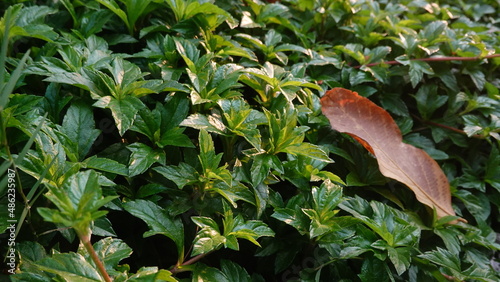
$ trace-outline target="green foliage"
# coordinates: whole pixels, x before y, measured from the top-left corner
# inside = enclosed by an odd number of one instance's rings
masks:
[[[350,1],[310,0],[264,1],[99,0],[23,1],[11,0],[0,3],[2,45],[0,57],[0,190],[1,206],[8,206],[7,184],[16,183],[15,212],[0,210],[0,231],[7,231],[7,217],[17,219],[16,242],[18,270],[12,281],[47,281],[58,280],[107,281],[341,281],[498,281],[500,190],[500,106],[498,1]],[[436,218],[435,212],[420,204],[410,190],[381,176],[373,156],[347,136],[333,131],[322,113],[319,98],[332,87],[350,88],[386,109],[398,123],[405,141],[426,151],[443,169],[451,184],[453,207],[458,217]],[[9,180],[9,171],[15,170],[15,179]],[[0,249],[5,255],[8,247],[5,243]]]

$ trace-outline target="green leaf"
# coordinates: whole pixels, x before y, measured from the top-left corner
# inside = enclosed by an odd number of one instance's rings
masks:
[[[128,0],[124,3],[126,4],[127,15],[130,28],[134,27],[137,21],[143,14],[143,13],[148,10],[146,9],[151,2],[151,0]]]
[[[218,233],[220,233],[218,225],[214,220],[208,217],[205,217],[197,216],[191,218],[194,223],[198,226],[202,228],[208,228],[213,230]]]
[[[302,143],[286,147],[281,151],[295,155],[300,155],[308,157],[312,159],[318,160],[329,163],[334,162],[328,156],[328,154],[322,149],[318,145],[314,145],[314,144],[303,142],[305,143]]]
[[[9,34],[9,39],[18,36],[27,36],[44,40],[50,42],[58,38],[58,34],[48,25],[44,24],[44,18],[49,15],[57,12],[58,11],[47,6],[43,6],[23,7],[20,5],[15,9],[9,9],[14,17],[11,19],[15,19],[15,25],[11,27]]]
[[[193,250],[191,255],[193,256],[210,252],[211,251],[219,249],[224,243],[226,239],[220,232],[216,222],[211,219],[212,218],[196,216],[191,218],[195,224],[202,228],[197,234],[194,240]]]
[[[98,33],[102,30],[106,23],[108,23],[113,14],[110,10],[102,9],[97,10],[87,10],[86,13],[79,17],[80,23],[86,23],[79,26],[79,30],[83,36],[87,38],[94,34]],[[63,1],[67,2],[70,0],[65,0]]]
[[[110,96],[106,96],[99,99],[94,105],[96,107],[105,108],[109,108],[111,111],[120,135],[122,136],[127,130],[131,128],[134,121],[139,110],[143,108],[144,104],[138,98],[131,96],[126,96],[119,99]]]
[[[333,210],[339,204],[343,201],[342,196],[342,188],[339,186],[329,181],[324,181],[320,187],[313,187],[311,192],[314,203],[314,209],[320,213],[323,214]]]
[[[434,229],[434,233],[440,237],[443,241],[448,251],[452,253],[457,254],[460,252],[461,246],[459,239],[459,236],[462,234],[456,228],[450,227],[446,227],[445,225],[445,227]]]
[[[19,115],[27,112],[31,110],[40,103],[43,98],[43,97],[31,95],[23,94],[12,94],[7,96],[9,99],[8,103],[7,108],[12,107],[14,108],[14,113],[13,111],[12,115]]]
[[[137,272],[129,277],[126,281],[129,282],[154,282],[161,281],[174,282],[179,281],[173,277],[171,272],[163,269],[159,269],[156,267],[141,267]]]
[[[163,107],[158,108],[161,114],[161,126],[167,130],[175,127],[179,125],[186,117],[189,111],[189,100],[182,94],[177,94],[170,97],[166,102]]]
[[[273,164],[272,161],[272,156],[267,154],[259,154],[254,157],[250,171],[251,177],[252,187],[256,187],[262,183],[268,176],[271,168]]]
[[[68,178],[61,188],[55,187],[51,187],[45,195],[51,202],[55,204],[58,210],[54,210],[46,208],[39,208],[38,211],[45,220],[56,223],[60,223],[66,226],[75,228],[80,233],[86,234],[91,222],[104,215],[107,211],[98,211],[98,209],[116,197],[112,196],[102,198],[102,191],[98,182],[98,176],[96,172],[92,170],[88,170],[83,172],[78,172]]]
[[[488,197],[484,194],[480,193],[474,194],[467,190],[460,190],[455,192],[456,197],[462,201],[467,209],[474,217],[478,221],[486,221],[489,216],[491,212],[491,208],[490,203]]]
[[[2,69],[0,73],[0,101],[0,109],[2,109],[8,104],[9,96],[12,92],[21,75],[21,71],[22,71],[29,56],[29,52],[27,51],[13,72],[11,73],[10,78],[7,83],[4,83],[4,66],[5,68],[4,61],[6,56],[4,52],[7,52],[6,45],[2,47],[2,62],[0,66]]]
[[[218,134],[225,135],[226,128],[222,121],[213,115],[207,116],[200,114],[192,114],[183,121],[182,121],[180,125],[190,127],[201,130],[205,130],[209,132],[217,133]]]
[[[92,234],[99,236],[105,237],[107,236],[116,237],[117,235],[115,231],[113,230],[111,222],[105,217],[101,217],[101,218],[96,219],[91,227]]]
[[[192,277],[193,281],[211,281],[224,282],[237,281],[235,280],[229,280],[227,276],[224,273],[217,269],[212,267],[209,267],[203,264],[199,263],[200,264],[197,264],[193,272],[193,276]]]
[[[486,166],[485,177],[484,175],[485,182],[489,184],[498,191],[500,191],[500,155],[498,147],[493,147],[487,161]]]
[[[441,95],[437,95],[437,85],[424,85],[420,87],[415,96],[417,102],[417,106],[420,113],[425,120],[429,119],[436,110],[445,104],[448,99],[448,96]]]
[[[487,125],[484,119],[479,116],[475,115],[463,115],[462,117],[464,121],[465,124],[464,131],[469,137],[478,134],[483,134],[484,132],[484,128],[488,126]]]
[[[101,240],[97,242],[93,245],[95,250],[97,254],[104,264],[107,269],[110,270],[114,269],[118,264],[122,260],[129,257],[132,253],[132,249],[124,242],[120,239],[117,239],[108,237]],[[91,260],[89,256],[88,260]]]
[[[128,30],[132,30],[132,27],[131,27],[126,14],[118,5],[114,0],[97,0],[97,2],[98,2],[110,10],[115,14],[124,22],[127,27]]]
[[[250,109],[248,103],[241,99],[236,99],[230,100],[224,99],[218,101],[219,106],[222,108],[225,122],[228,130],[237,135],[244,137],[252,146],[258,150],[261,150],[261,137],[257,126],[261,124],[265,124],[267,121],[264,114],[255,110]]]
[[[150,141],[155,141],[155,134],[160,131],[160,125],[161,119],[160,112],[155,110],[151,111],[147,107],[140,109],[137,113],[136,117],[130,129],[137,132],[141,133],[148,137]],[[162,106],[157,104],[157,108]]]
[[[435,40],[443,34],[443,32],[447,26],[447,22],[443,21],[433,21],[425,26],[425,28],[421,31],[421,35],[428,43],[429,44],[433,44]]]
[[[34,273],[30,273],[25,271],[20,273],[15,274],[10,277],[11,281],[17,281],[21,282],[25,281],[36,282],[50,282],[52,281],[49,277]]]
[[[163,150],[157,149],[156,150],[142,143],[134,143],[127,146],[127,149],[131,151],[129,163],[129,176],[135,176],[143,173],[152,166],[151,165],[157,162],[163,164],[164,164],[166,160],[165,152]]]
[[[269,193],[270,191],[269,186],[261,182],[261,183],[256,186],[253,186],[254,193],[255,197],[255,203],[257,210],[257,218],[260,218],[265,210],[266,209],[269,198]]]
[[[216,181],[213,186],[212,190],[218,193],[222,196],[236,208],[237,206],[236,200],[242,200],[248,203],[254,204],[255,201],[254,196],[250,190],[244,185],[240,183],[236,184],[228,185],[223,181],[224,185],[218,185]]]
[[[161,135],[160,140],[156,142],[157,145],[161,147],[169,146],[186,147],[191,148],[195,147],[192,143],[190,138],[184,134],[183,135],[184,128],[174,128],[165,132]]]
[[[358,275],[362,282],[380,281],[390,281],[390,273],[386,264],[382,261],[372,256],[364,259],[360,274]]]
[[[284,151],[288,147],[294,145],[301,144],[304,138],[304,133],[310,128],[306,126],[296,126],[297,120],[297,114],[294,109],[290,108],[291,109],[285,109],[282,114],[280,113],[275,115],[270,112],[266,110],[264,112],[268,120],[269,130],[270,147],[268,152],[273,154]],[[316,154],[319,152],[315,152]]]
[[[348,43],[350,44],[334,46],[336,50],[337,49],[341,51],[345,54],[351,57],[357,61],[361,65],[365,64],[365,57],[361,51],[361,47],[362,48],[360,44],[354,44]]]
[[[235,220],[239,223],[229,232],[229,230],[224,230],[224,234],[228,233],[229,234],[233,234],[238,237],[247,239],[251,241],[256,245],[261,246],[254,240],[263,236],[269,236],[271,237],[275,235],[274,231],[270,228],[263,222],[259,220],[253,220],[243,221],[242,215],[238,215]],[[241,236],[245,230],[245,236]],[[247,232],[251,230],[253,232]]]
[[[103,171],[121,175],[126,176],[130,175],[129,174],[129,170],[126,165],[120,163],[114,160],[107,158],[101,158],[94,156],[92,156],[83,161],[83,163],[85,167]]]
[[[133,215],[143,220],[151,230],[144,233],[144,237],[148,237],[153,235],[160,234],[166,236],[174,241],[177,247],[178,255],[178,260],[182,260],[184,252],[184,228],[180,219],[174,219],[161,207],[150,201],[139,199],[137,200],[123,203],[124,209]]]
[[[450,158],[449,157],[446,153],[442,151],[435,148],[435,145],[433,141],[417,133],[413,133],[406,135],[404,138],[405,143],[407,143],[419,148],[423,149],[426,153],[434,159],[438,160],[442,160]]]
[[[449,270],[453,276],[462,281],[465,277],[462,272],[459,258],[450,252],[444,249],[438,247],[436,250],[429,251],[417,256],[419,257],[428,260],[433,263],[437,265],[442,266]]]
[[[423,76],[424,73],[432,75],[434,73],[432,69],[428,63],[423,61],[411,60],[409,62],[410,69],[409,72],[411,84],[415,88],[420,81],[422,80]]]
[[[302,234],[306,234],[309,232],[310,220],[300,209],[282,208],[276,208],[273,212],[272,217],[284,222],[289,225],[293,226],[296,229]]]
[[[74,253],[63,253],[59,254],[55,254],[51,257],[48,257],[40,260],[33,264],[40,270],[50,273],[56,274],[71,280],[76,281],[88,282],[89,281],[102,281],[103,279],[99,273],[82,255]]]
[[[311,220],[310,228],[309,234],[310,238],[315,238],[324,234],[332,230],[332,227],[327,224],[324,224],[322,220],[321,215],[316,211],[312,209],[303,209],[303,211]]]
[[[320,187],[313,187],[311,193],[312,193],[313,207],[312,209],[303,208],[302,210],[311,220],[309,228],[309,235],[311,239],[339,229],[335,216],[338,212],[333,209],[342,201],[342,189],[328,180],[324,182]]]
[[[387,249],[389,258],[393,264],[398,274],[399,275],[403,274],[409,267],[411,262],[412,249],[407,247],[402,247],[394,248],[390,247],[388,248]]]
[[[264,223],[258,220],[254,220],[244,221],[243,217],[240,214],[233,218],[233,213],[231,209],[227,204],[223,203],[224,209],[224,218],[223,222],[224,228],[224,235],[227,240],[225,243],[226,247],[238,250],[239,248],[236,238],[240,238],[248,240],[260,247],[260,244],[255,240],[262,236],[274,236],[274,232]]]
[[[40,243],[31,241],[25,241],[23,242],[18,243],[20,244],[16,244],[18,248],[19,253],[23,260],[25,260],[29,262],[35,262],[44,258],[48,256],[44,248]]]
[[[192,184],[197,182],[199,175],[195,168],[194,168],[188,164],[184,163],[180,163],[179,166],[163,166],[152,168],[156,171],[162,175],[166,178],[172,181],[176,184],[179,189],[182,189],[184,186]]]
[[[350,199],[339,204],[339,206],[361,220],[372,230],[376,233],[386,242],[388,246],[394,247],[401,246],[415,246],[419,240],[420,234],[420,228],[410,223],[407,215],[379,202],[374,201],[370,203],[363,199],[356,196],[356,198]]]
[[[222,153],[216,155],[215,152],[213,140],[208,132],[204,130],[200,130],[199,136],[199,140],[200,152],[199,159],[203,169],[204,173],[205,174],[211,171],[214,172],[216,171],[222,158]]]
[[[169,190],[168,188],[164,186],[159,184],[150,183],[140,187],[136,194],[136,197],[139,198],[144,198],[161,193]]]
[[[236,263],[232,261],[223,259],[220,263],[222,272],[233,281],[244,282],[249,282],[253,281],[247,271],[242,267]]]
[[[377,62],[384,59],[391,51],[391,47],[387,46],[379,46],[375,48],[369,51],[369,52],[367,55],[367,64]]]
[[[309,54],[308,53],[307,49],[297,45],[285,43],[277,46],[274,48],[274,52],[291,51],[295,51],[300,52],[305,54]]]
[[[357,257],[362,254],[368,252],[372,252],[379,251],[371,246],[380,238],[376,234],[367,228],[363,225],[355,226],[356,235],[351,238],[347,242],[345,247],[340,251],[340,256],[344,258],[352,258]]]

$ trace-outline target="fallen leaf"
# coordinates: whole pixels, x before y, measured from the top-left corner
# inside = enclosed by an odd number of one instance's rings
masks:
[[[334,130],[351,135],[376,157],[381,173],[385,176],[396,180],[406,185],[415,193],[417,200],[430,207],[436,209],[439,218],[446,216],[456,216],[451,204],[451,195],[448,180],[438,164],[424,151],[413,146],[402,142],[402,136],[400,130],[389,113],[366,98],[359,95],[355,92],[341,88],[334,88],[326,93],[321,99],[323,113],[329,120]]]

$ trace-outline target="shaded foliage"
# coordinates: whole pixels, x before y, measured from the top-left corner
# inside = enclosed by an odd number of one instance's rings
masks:
[[[48,281],[71,277],[87,281],[102,281],[105,271],[116,281],[289,281],[335,281],[343,279],[357,281],[433,281],[459,280],[498,281],[498,245],[500,194],[500,106],[498,1],[373,1],[291,0],[283,1],[175,0],[19,1],[11,0],[0,3],[3,15],[0,25],[5,53],[0,58],[1,160],[2,172],[9,167],[17,172],[16,219],[20,219],[16,242],[19,266],[13,281]],[[435,212],[418,202],[411,190],[380,175],[376,160],[350,137],[333,131],[321,111],[320,98],[332,87],[342,87],[358,92],[389,112],[402,132],[403,141],[425,150],[442,167],[450,183],[453,211],[469,223],[448,224],[454,217],[437,218]],[[7,179],[0,182],[0,206],[7,206]],[[8,210],[0,210],[0,232],[6,231]]]

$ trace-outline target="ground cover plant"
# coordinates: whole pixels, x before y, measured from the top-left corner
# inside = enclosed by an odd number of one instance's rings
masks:
[[[173,0],[7,0],[1,2],[0,37],[0,160],[0,250],[4,258],[3,276],[14,281],[499,281],[500,141],[500,5],[499,1],[351,0],[215,1]],[[382,175],[376,160],[377,152],[350,135],[335,131],[322,111],[321,97],[337,86],[358,93],[385,110],[396,123],[404,142],[424,150],[440,166],[449,183],[452,211],[447,205],[444,212],[419,201],[424,193]],[[388,142],[382,149],[392,151]],[[413,158],[402,158],[411,165]]]

